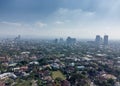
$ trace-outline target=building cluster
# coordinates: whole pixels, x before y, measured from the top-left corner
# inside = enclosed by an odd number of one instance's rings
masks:
[[[96,35],[95,42],[97,45],[101,45],[102,44],[106,46],[107,44],[108,46],[108,35],[104,35],[104,37],[103,39],[100,35]]]
[[[100,48],[96,47],[95,43],[97,43],[100,41],[102,41],[100,36],[96,36],[96,41],[92,44],[82,41],[77,41],[76,43],[76,39],[69,37],[65,41],[61,38],[60,37],[59,42],[55,43],[55,41],[51,40],[44,41],[26,40],[22,40],[14,42],[14,40],[5,41],[1,41],[0,44],[0,86],[120,86],[120,51],[119,42],[110,42],[109,40],[109,46],[108,43],[108,36],[104,36],[104,40],[102,44],[100,44],[100,46],[104,44],[108,46],[107,48],[102,47]]]
[[[67,38],[65,41],[63,38],[57,39],[54,40],[55,43],[61,43],[61,44],[65,43],[69,45],[75,44],[76,42],[76,38],[68,37]]]

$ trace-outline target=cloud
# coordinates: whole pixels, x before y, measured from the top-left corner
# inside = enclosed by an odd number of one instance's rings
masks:
[[[72,21],[70,20],[75,21],[79,21],[82,20],[80,21],[85,20],[93,19],[95,17],[96,13],[97,12],[91,11],[85,11],[81,9],[71,9],[65,8],[61,8],[57,10],[53,15],[54,19],[64,21],[64,20],[68,20]]]
[[[10,22],[2,21],[4,22],[0,22],[0,24],[13,26],[23,26],[21,25],[23,24],[14,22]]]
[[[56,21],[55,24],[64,24],[64,22],[62,21]]]
[[[11,15],[13,14],[8,13],[8,17],[6,15],[2,17],[1,14],[1,21],[3,20],[6,21],[5,18],[6,18],[9,20],[13,21],[14,18],[20,18],[21,19],[16,19],[14,20],[26,22],[21,24],[16,22],[4,22],[0,22],[1,32],[2,33],[2,29],[7,30],[4,32],[3,33],[8,32],[9,35],[9,32],[13,33],[13,29],[12,31],[11,28],[14,29],[14,33],[20,33],[20,31],[24,34],[31,34],[35,35],[38,34],[39,36],[42,35],[48,36],[52,34],[54,36],[80,36],[85,38],[88,37],[89,39],[90,34],[94,34],[92,35],[94,38],[94,35],[99,34],[105,34],[103,33],[110,34],[114,37],[116,33],[119,34],[120,30],[119,31],[120,25],[119,26],[120,20],[120,10],[119,12],[120,4],[120,0],[74,0],[55,0],[60,2],[59,4],[54,3],[54,0],[52,4],[50,5],[43,5],[43,8],[41,4],[40,6],[39,3],[37,5],[30,7],[35,9],[30,9],[28,13],[28,11],[27,7],[24,12],[23,11],[22,9],[23,14],[24,15],[19,15],[22,14],[20,11],[20,13],[16,11],[14,12],[19,13],[17,16],[19,16],[20,17],[15,17],[16,15],[13,15],[14,16],[13,17],[9,17],[9,16],[13,16]],[[48,0],[43,3],[51,2]],[[46,28],[44,29],[38,29],[40,28]],[[51,9],[46,9],[49,7]],[[15,26],[20,26],[22,27],[17,27]],[[115,36],[115,37],[119,37],[120,36]],[[22,5],[23,7],[24,9],[24,5]],[[55,6],[51,5],[54,4]],[[37,11],[40,10],[41,8],[41,11]],[[48,25],[49,27],[49,28],[47,27]],[[32,1],[31,4],[32,6]],[[45,7],[48,6],[47,8]],[[26,14],[24,13],[27,12]],[[40,22],[43,21],[45,22]],[[27,17],[26,15],[27,13]]]
[[[46,27],[48,25],[42,22],[36,22],[35,25],[36,26],[40,28]]]

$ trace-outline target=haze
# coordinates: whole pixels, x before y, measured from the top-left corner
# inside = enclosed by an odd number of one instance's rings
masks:
[[[120,39],[120,12],[120,0],[0,0],[0,36],[3,37],[15,36],[19,34],[23,36],[24,37],[38,37],[42,38],[65,37],[70,36],[78,38],[95,38],[95,35],[100,34],[98,35],[103,35],[107,34],[112,39]]]

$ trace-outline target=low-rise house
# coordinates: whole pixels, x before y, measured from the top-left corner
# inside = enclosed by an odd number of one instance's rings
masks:
[[[9,57],[0,57],[0,62],[7,62],[11,59]]]
[[[77,69],[84,69],[86,67],[84,66],[77,66]]]
[[[61,86],[71,86],[69,81],[68,80],[64,80],[61,82]]]
[[[51,67],[54,69],[59,69],[60,67],[61,66],[57,63],[53,63],[52,65],[51,63]]]
[[[20,71],[27,71],[28,70],[28,66],[22,66],[21,68],[20,66]]]
[[[16,63],[13,63],[9,64],[9,67],[14,67],[18,64]]]
[[[5,86],[5,83],[2,81],[0,81],[0,86]]]
[[[6,73],[0,74],[0,79],[3,80],[1,79],[12,78],[17,78],[17,76],[15,74],[11,73],[7,72],[9,73]]]
[[[116,80],[118,78],[113,75],[109,74],[103,74],[102,73],[101,78],[106,79],[111,79]]]
[[[33,61],[28,64],[32,65],[39,65],[39,62],[35,61]]]

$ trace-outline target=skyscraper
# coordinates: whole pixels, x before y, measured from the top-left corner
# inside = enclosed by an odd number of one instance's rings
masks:
[[[76,43],[76,39],[75,38],[67,37],[66,41],[68,45],[69,44],[75,44]]]
[[[58,43],[58,39],[56,39],[58,38],[54,39],[54,43]]]
[[[100,35],[96,35],[95,42],[98,46],[101,42],[101,38]]]
[[[60,38],[59,41],[59,43],[63,43],[64,42],[63,38]]]
[[[104,45],[108,45],[108,35],[104,35]]]

